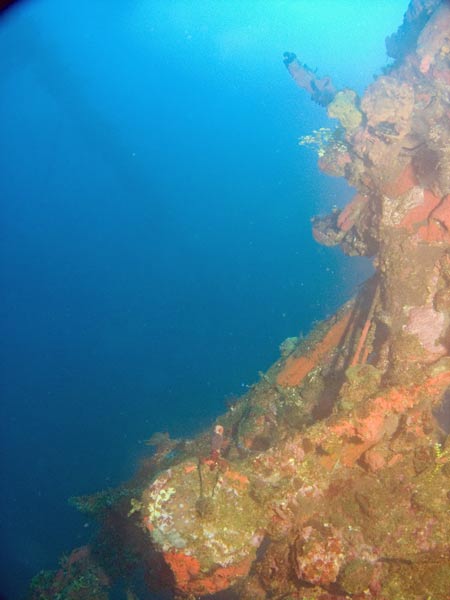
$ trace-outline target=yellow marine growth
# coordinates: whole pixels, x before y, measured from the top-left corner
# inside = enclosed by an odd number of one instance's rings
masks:
[[[327,109],[329,117],[338,119],[348,134],[352,134],[360,125],[362,121],[362,112],[356,107],[357,95],[352,89],[344,89],[336,94],[332,102],[329,104]]]

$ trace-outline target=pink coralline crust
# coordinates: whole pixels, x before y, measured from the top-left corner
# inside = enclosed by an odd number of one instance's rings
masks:
[[[428,353],[432,354],[432,359],[446,355],[446,348],[440,343],[439,338],[443,335],[445,326],[445,317],[443,313],[437,311],[431,306],[422,306],[409,309],[409,318],[406,330],[409,333],[417,336],[422,346]]]
[[[293,441],[294,442],[288,442],[283,448],[282,454],[279,459],[280,470],[286,475],[291,474],[295,474],[298,469],[298,465],[302,463],[305,457],[305,453],[301,444],[301,443]]]
[[[299,465],[304,461],[306,454],[302,444],[304,435],[297,435],[287,440],[276,448],[272,448],[266,452],[260,454],[252,460],[253,470],[255,472],[271,471],[278,470],[286,476],[291,476],[297,473]]]
[[[340,535],[335,531],[331,531],[327,534],[319,531],[308,525],[301,530],[297,541],[295,545],[294,568],[298,579],[316,585],[328,585],[336,581],[341,567],[344,561],[344,552],[343,545]]]

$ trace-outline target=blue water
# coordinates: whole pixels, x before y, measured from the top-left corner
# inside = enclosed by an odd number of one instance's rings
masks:
[[[1,303],[1,449],[2,463],[1,588],[7,599],[20,598],[30,577],[39,569],[56,567],[58,555],[89,540],[91,526],[67,504],[67,497],[114,485],[130,475],[147,448],[141,443],[155,431],[169,431],[173,436],[194,435],[224,409],[228,395],[242,394],[278,356],[278,346],[285,337],[309,332],[313,322],[331,314],[371,272],[363,259],[346,259],[338,250],[318,247],[310,233],[310,217],[346,203],[353,193],[343,182],[320,175],[312,150],[296,145],[299,137],[329,123],[325,112],[294,86],[282,62],[282,52],[292,51],[322,75],[331,75],[337,87],[351,86],[361,92],[386,62],[384,38],[400,25],[407,1],[328,0],[136,0],[132,2],[88,0],[30,0],[0,18]]]

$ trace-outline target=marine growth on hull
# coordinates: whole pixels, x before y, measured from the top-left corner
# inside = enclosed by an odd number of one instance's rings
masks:
[[[332,176],[345,177],[356,193],[345,209],[313,220],[315,240],[326,245],[339,245],[346,254],[374,257],[375,273],[356,297],[304,339],[290,338],[282,344],[279,361],[206,432],[193,440],[172,440],[165,434],[148,440],[157,450],[131,481],[116,489],[73,500],[78,508],[99,521],[99,529],[89,545],[73,551],[57,571],[34,577],[30,599],[106,599],[116,581],[124,582],[129,598],[137,598],[142,590],[167,590],[168,597],[258,600],[337,600],[347,598],[393,600],[450,600],[450,11],[450,4],[443,0],[412,0],[399,30],[386,41],[393,65],[372,83],[361,98],[351,89],[336,90],[329,78],[319,79],[291,53],[285,53],[285,64],[293,78],[332,118],[330,132],[315,133],[303,142],[319,145],[319,169]]]

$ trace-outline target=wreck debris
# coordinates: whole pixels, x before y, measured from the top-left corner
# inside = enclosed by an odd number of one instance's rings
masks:
[[[371,305],[363,328],[361,334],[358,344],[356,348],[354,356],[351,362],[351,366],[354,366],[358,364],[365,364],[369,353],[369,346],[366,344],[370,329],[372,326],[372,321],[375,309],[378,303],[380,291],[377,284]],[[361,353],[364,348],[364,354],[361,357]]]
[[[283,56],[283,61],[290,74],[298,86],[304,89],[311,94],[311,99],[321,105],[326,106],[333,100],[335,93],[335,89],[329,77],[318,79],[315,74],[306,64],[301,64],[294,53],[290,52],[285,52]]]
[[[417,1],[411,1],[404,17],[402,25],[398,28],[397,32],[386,38],[386,47],[388,56],[398,60],[404,59],[407,54],[414,51],[418,36],[423,29],[430,17],[442,0],[419,0]]]

